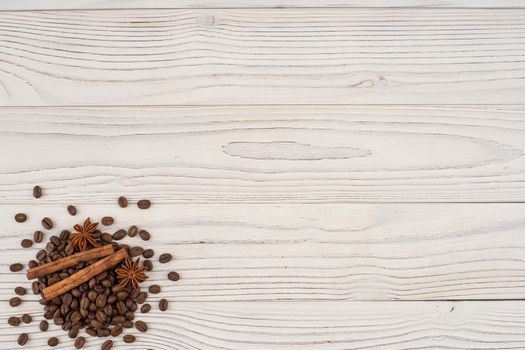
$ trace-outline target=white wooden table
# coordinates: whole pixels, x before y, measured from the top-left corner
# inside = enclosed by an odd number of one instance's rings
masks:
[[[21,273],[9,273],[9,263],[26,261],[40,248],[21,249],[20,239],[31,237],[43,215],[57,218],[57,230],[70,227],[81,218],[113,214],[123,226],[136,223],[149,229],[156,252],[172,251],[176,258],[169,266],[158,266],[149,283],[159,282],[172,305],[167,313],[153,311],[142,318],[151,326],[132,346],[118,342],[113,349],[243,349],[525,349],[525,2],[518,0],[181,0],[174,2],[163,0],[1,0],[0,5],[0,265],[0,349],[18,349],[16,338],[21,331],[31,333],[27,349],[43,349],[49,336],[58,335],[62,342],[54,349],[72,349],[72,341],[56,326],[46,334],[37,331],[43,308],[31,294],[17,310],[7,306],[16,285],[28,285]],[[147,197],[155,203],[149,211],[117,208],[115,200],[122,194],[134,201]],[[7,317],[25,312],[32,314],[35,322],[15,328],[7,326]],[[32,199],[31,188],[38,183],[46,192],[40,201]],[[30,216],[26,224],[15,224],[13,214],[22,210]],[[183,278],[177,283],[166,281],[165,274],[174,268]],[[65,213],[66,204],[76,204],[80,214],[74,219]],[[89,349],[98,349],[102,340],[89,338]]]

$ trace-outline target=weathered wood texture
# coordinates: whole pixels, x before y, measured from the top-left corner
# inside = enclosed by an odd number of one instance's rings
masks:
[[[160,104],[215,104],[388,103],[456,104],[477,103],[522,103],[525,84],[525,9],[315,9],[175,10],[0,12],[0,105],[95,105]]]
[[[0,5],[0,10],[41,10],[64,9],[117,9],[150,8],[168,9],[173,8],[187,9],[212,8],[286,8],[309,7],[321,8],[340,7],[344,8],[367,7],[414,7],[431,8],[435,7],[452,8],[521,8],[525,7],[521,0],[220,0],[179,0],[175,1],[163,0],[48,0],[44,2],[36,0],[1,0]]]
[[[151,326],[147,333],[124,331],[137,334],[137,343],[130,345],[124,344],[121,339],[112,338],[117,342],[113,349],[200,350],[224,349],[239,350],[281,349],[322,350],[365,349],[394,350],[433,349],[525,349],[525,334],[522,330],[525,319],[525,302],[457,302],[373,303],[351,302],[317,303],[271,303],[267,302],[253,303],[173,303],[169,312],[161,313],[155,309],[147,315],[136,315]],[[61,344],[54,349],[72,349],[72,342],[63,331],[55,330],[55,325],[46,333],[38,332],[38,322],[14,328],[7,325],[6,318],[11,314],[0,308],[0,348],[5,349],[18,349],[16,342],[17,335],[23,330],[31,333],[29,343],[24,349],[43,349],[49,336],[60,336]],[[41,306],[35,303],[26,303],[20,309],[33,315],[37,321],[41,319]],[[103,339],[88,337],[87,349],[99,349]]]
[[[21,284],[30,287],[23,272],[9,273],[9,263],[29,261],[44,244],[37,244],[29,249],[20,248],[22,238],[32,238],[33,232],[39,228],[41,218],[47,215],[56,221],[56,234],[89,216],[94,220],[108,214],[115,217],[116,223],[107,231],[112,232],[135,223],[151,232],[152,240],[142,244],[155,250],[155,271],[146,285],[157,283],[163,287],[163,296],[173,301],[326,300],[454,300],[477,299],[523,299],[525,295],[525,235],[525,204],[390,204],[322,205],[163,205],[154,203],[150,210],[142,211],[133,206],[123,210],[115,205],[78,205],[79,215],[71,218],[66,212],[66,205],[52,205],[43,197],[38,204],[0,205],[1,237],[0,300],[6,301],[12,296],[14,287]],[[163,265],[156,261],[163,252],[171,252],[176,259],[169,264]],[[26,212],[30,219],[24,224],[15,223],[13,217],[16,212]],[[181,273],[182,279],[176,283],[167,280],[166,274],[173,269]],[[127,239],[131,246],[140,244],[140,238]]]
[[[24,203],[31,199],[31,185],[38,183],[44,185],[53,202],[113,202],[116,193],[125,192],[136,199],[146,195],[161,203],[248,203],[388,202],[476,202],[525,201],[525,111],[523,106],[466,106],[462,107],[418,106],[349,107],[248,106],[242,107],[163,108],[8,108],[0,110],[0,201]]]

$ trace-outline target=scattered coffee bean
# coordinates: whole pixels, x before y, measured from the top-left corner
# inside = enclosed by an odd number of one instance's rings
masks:
[[[101,219],[101,223],[105,226],[109,226],[113,224],[114,222],[114,221],[113,217],[107,216],[106,216]]]
[[[67,209],[68,213],[72,216],[75,216],[77,214],[77,210],[75,206],[73,205],[68,205]]]
[[[161,299],[159,302],[159,307],[160,311],[166,311],[168,308],[168,301],[165,299]]]
[[[120,325],[116,325],[116,326],[112,328],[111,333],[112,336],[115,337],[121,334],[123,330],[123,327]]]
[[[17,341],[18,343],[18,345],[23,346],[27,343],[28,339],[29,338],[27,333],[24,333],[20,334]]]
[[[12,307],[16,307],[20,305],[22,301],[21,300],[19,297],[14,297],[9,300],[9,305]]]
[[[39,251],[36,256],[37,260],[40,261],[44,260],[47,256],[47,252],[43,249]]]
[[[32,317],[28,314],[23,314],[21,318],[24,323],[28,324],[32,322]]]
[[[137,203],[138,208],[142,209],[146,209],[150,208],[151,204],[152,203],[148,200],[144,199],[143,200],[139,200]]]
[[[47,321],[46,320],[42,320],[39,325],[39,327],[40,331],[44,332],[48,330],[49,325]]]
[[[148,313],[151,309],[151,305],[147,303],[141,306],[140,311],[143,313]]]
[[[109,350],[111,349],[113,345],[113,341],[111,340],[107,340],[102,344],[101,349],[102,350]]]
[[[39,283],[37,281],[33,281],[35,282],[32,282],[32,290],[34,295],[40,294],[38,293],[40,292]]]
[[[133,247],[130,249],[130,253],[131,257],[135,257],[139,256],[143,254],[144,250],[142,247],[136,246],[137,247]]]
[[[41,198],[42,194],[42,189],[41,187],[37,185],[38,186],[34,186],[33,191],[33,197],[39,199],[37,198]]]
[[[53,223],[51,219],[47,217],[44,217],[41,222],[43,227],[47,230],[49,230],[53,228]]]
[[[150,234],[149,232],[145,230],[141,230],[139,234],[140,238],[145,241],[151,240],[150,239]]]
[[[156,285],[151,285],[149,288],[149,292],[152,294],[157,294],[161,292],[161,288],[160,286],[155,284]]]
[[[15,288],[15,293],[20,296],[21,296],[25,295],[27,291],[26,290],[24,287],[19,286]]]
[[[111,243],[113,240],[113,238],[111,234],[107,233],[102,233],[101,238],[104,242]]]
[[[163,264],[166,263],[170,262],[172,259],[172,255],[168,253],[163,253],[165,254],[161,254],[159,258],[159,262]]]
[[[28,262],[28,266],[30,269],[35,267],[39,265],[38,264],[35,260],[31,260]]]
[[[122,208],[126,208],[128,205],[128,201],[126,197],[122,196],[121,195],[118,199],[118,205]]]
[[[33,245],[33,241],[30,239],[23,239],[21,242],[21,246],[24,248],[29,248]]]
[[[126,343],[131,343],[135,342],[136,337],[130,334],[123,336],[123,341]]]
[[[143,257],[148,259],[153,257],[154,256],[154,252],[153,249],[147,249],[143,251]]]
[[[84,345],[86,341],[86,340],[83,336],[79,337],[75,340],[74,345],[76,349],[81,349]]]
[[[59,341],[57,337],[52,337],[50,338],[49,338],[48,342],[47,342],[50,347],[54,347],[58,345]]]
[[[153,265],[151,261],[149,260],[144,260],[143,265],[146,269],[146,271],[151,271],[153,269]]]
[[[75,339],[78,335],[79,331],[79,327],[77,326],[73,327],[68,331],[68,337],[72,339]]]
[[[15,216],[15,221],[19,223],[22,223],[26,221],[27,219],[27,215],[22,213],[17,213]]]
[[[19,326],[21,324],[21,320],[20,318],[15,316],[12,316],[8,318],[8,324],[11,326]]]
[[[178,281],[180,279],[180,275],[176,272],[174,271],[172,271],[168,273],[168,279],[172,281]]]
[[[140,292],[137,297],[136,300],[137,303],[139,304],[143,304],[146,300],[148,296],[149,295],[145,292]]]
[[[40,243],[44,240],[43,239],[44,236],[42,231],[35,231],[33,237],[34,242],[36,243]]]
[[[138,230],[137,226],[133,225],[131,226],[130,226],[127,232],[128,236],[131,237],[135,237],[137,235],[138,231]]]
[[[23,269],[23,265],[19,263],[15,263],[10,265],[10,271],[13,272],[17,272],[22,270]]]
[[[121,229],[117,231],[112,235],[113,240],[119,240],[123,239],[126,235],[126,231],[122,229]]]
[[[138,331],[142,332],[146,332],[148,329],[147,324],[144,322],[139,320],[135,323],[135,327]]]

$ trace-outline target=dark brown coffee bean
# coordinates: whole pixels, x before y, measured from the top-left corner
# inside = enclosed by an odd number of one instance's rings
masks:
[[[138,208],[142,209],[146,209],[150,208],[151,204],[151,202],[150,201],[146,199],[141,199],[143,200],[139,200],[137,203]]]
[[[134,324],[132,321],[128,320],[124,321],[122,324],[123,328],[133,328]]]
[[[86,309],[89,307],[90,301],[88,297],[85,296],[81,298],[80,305],[80,309],[88,310]]]
[[[137,226],[133,225],[131,226],[130,226],[127,232],[127,235],[130,237],[135,237],[137,235],[138,231],[138,230]]]
[[[77,337],[79,332],[79,328],[77,327],[72,327],[68,332],[68,334],[69,338],[73,339]]]
[[[132,247],[130,250],[130,253],[131,257],[136,257],[142,255],[142,254],[144,251],[145,250],[141,247],[137,246],[136,247]]]
[[[39,185],[33,187],[33,197],[39,199],[37,198],[41,198],[42,194],[42,189]]]
[[[152,294],[157,294],[161,292],[161,287],[158,285],[151,285],[149,288],[149,292]]]
[[[180,275],[176,272],[174,271],[172,271],[168,273],[168,279],[172,281],[178,281],[180,279]]]
[[[113,345],[113,341],[111,340],[107,340],[102,344],[101,349],[102,350],[109,350],[111,349]]]
[[[20,318],[15,316],[12,316],[8,318],[8,324],[11,326],[19,326],[21,324],[21,320]]]
[[[152,258],[154,255],[154,250],[152,249],[147,249],[143,251],[143,257],[147,259]]]
[[[127,300],[126,301],[126,306],[127,306],[129,310],[133,312],[137,310],[137,303],[133,300],[129,299]]]
[[[121,315],[116,315],[112,317],[112,324],[121,324],[125,321],[125,317]]]
[[[15,288],[15,293],[20,296],[22,296],[26,294],[27,292],[25,288],[20,286],[19,286]]]
[[[161,299],[159,302],[159,307],[160,311],[166,311],[168,308],[168,301],[165,299]]]
[[[151,271],[153,268],[153,263],[149,260],[144,260],[143,265],[146,269],[146,271]]]
[[[39,294],[39,290],[40,291],[38,282],[34,281],[33,283],[32,281],[32,291],[34,295],[35,295]]]
[[[22,301],[21,300],[19,297],[14,297],[9,300],[9,305],[12,307],[16,307],[20,305]]]
[[[40,261],[44,260],[47,256],[47,252],[43,249],[39,251],[36,256],[37,260]]]
[[[18,345],[23,346],[27,343],[28,339],[29,338],[27,333],[24,333],[20,334],[17,341],[18,343]]]
[[[104,294],[100,294],[102,295],[97,296],[96,301],[96,306],[99,308],[103,308],[106,304],[107,299],[105,295]]]
[[[140,292],[136,299],[136,302],[139,304],[143,304],[146,300],[148,296],[149,295],[145,292]]]
[[[98,310],[95,315],[97,320],[103,324],[107,321],[107,316],[102,310]]]
[[[170,262],[172,259],[172,255],[168,253],[163,253],[165,254],[161,254],[159,258],[159,262],[164,264]]]
[[[49,230],[53,228],[53,223],[51,219],[47,217],[44,217],[41,222],[43,227],[47,230]]]
[[[61,243],[61,241],[59,237],[55,236],[51,236],[50,238],[50,242],[56,247],[59,247]]]
[[[37,243],[41,243],[43,240],[43,232],[41,231],[35,231],[33,237],[34,242]]]
[[[124,301],[129,295],[130,294],[126,291],[119,291],[116,295],[117,299],[120,301]]]
[[[102,225],[107,226],[113,225],[114,221],[113,217],[107,216],[106,216],[101,219],[101,221]]]
[[[107,328],[101,328],[97,330],[97,335],[100,337],[106,337],[110,336],[111,333],[109,329]]]
[[[67,209],[68,213],[72,216],[75,216],[77,214],[77,210],[75,206],[73,205],[68,205]]]
[[[58,345],[59,341],[57,337],[51,337],[50,339],[49,337],[48,344],[50,347],[54,347]]]
[[[150,233],[148,231],[144,230],[140,230],[139,236],[140,236],[142,240],[146,241],[150,240]]]
[[[86,328],[86,333],[90,335],[91,336],[97,336],[97,331],[93,328],[90,327]]]
[[[124,315],[127,311],[127,309],[126,304],[122,301],[117,301],[116,306],[117,310],[120,315]]]
[[[30,268],[34,268],[34,267],[38,266],[38,263],[34,260],[30,260],[28,263],[28,267]]]
[[[21,246],[24,248],[29,248],[33,245],[33,241],[29,239],[23,239],[21,242]]]
[[[26,221],[27,219],[27,215],[23,213],[18,213],[16,214],[15,215],[15,221],[19,223],[22,223]]]
[[[126,208],[128,205],[128,201],[126,197],[122,196],[121,195],[118,199],[118,205],[122,208]]]
[[[44,332],[48,330],[49,325],[47,321],[46,320],[42,320],[39,325],[39,327],[40,331]]]
[[[111,243],[113,240],[113,238],[111,234],[107,233],[103,233],[101,236],[101,238],[104,242]]]
[[[123,239],[126,235],[126,231],[122,229],[121,229],[117,231],[113,234],[113,240],[119,240]]]
[[[130,334],[123,336],[123,341],[126,343],[131,343],[135,342],[136,337]]]
[[[75,340],[74,345],[76,349],[81,349],[84,345],[86,341],[86,340],[83,336],[79,337]]]
[[[148,313],[151,309],[151,305],[147,303],[141,306],[140,311],[143,313]]]
[[[28,314],[23,314],[21,318],[24,323],[28,324],[32,322],[32,317]]]
[[[147,324],[145,322],[138,320],[140,321],[135,322],[135,327],[138,331],[142,332],[146,332],[148,329]]]
[[[63,240],[68,240],[70,236],[71,232],[68,230],[62,230],[59,236],[60,239]]]
[[[123,327],[121,325],[117,325],[111,329],[111,334],[114,338],[115,337],[121,334],[123,330]]]

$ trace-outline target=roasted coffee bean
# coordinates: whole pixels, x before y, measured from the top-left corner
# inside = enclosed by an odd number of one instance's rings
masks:
[[[20,318],[15,316],[12,316],[8,318],[8,324],[11,326],[19,326],[21,324],[21,320]]]
[[[137,203],[138,208],[142,209],[146,209],[150,208],[151,204],[151,202],[150,201],[146,199],[141,199],[143,200],[139,200]]]
[[[49,230],[53,228],[53,223],[51,219],[47,217],[44,217],[41,222],[43,227],[47,230]]]
[[[106,216],[101,219],[101,221],[102,225],[107,226],[113,225],[114,221],[113,217],[110,216]]]
[[[139,296],[141,292],[139,290],[133,289],[130,294],[130,298],[134,300]]]
[[[39,262],[40,261],[44,260],[47,256],[47,252],[43,249],[42,249],[36,254],[36,258]]]
[[[26,221],[27,219],[27,215],[23,213],[18,213],[16,214],[15,215],[15,221],[19,223],[22,223]]]
[[[107,328],[101,328],[97,330],[97,335],[100,337],[106,337],[110,336],[111,333],[109,329]]]
[[[122,324],[123,328],[131,328],[135,325],[134,324],[132,321],[128,320],[124,321]]]
[[[154,250],[152,249],[147,249],[143,251],[143,257],[147,259],[152,258],[154,255]]]
[[[123,239],[126,235],[126,231],[122,229],[121,229],[117,231],[112,235],[113,240],[119,240]]]
[[[107,340],[102,344],[101,349],[102,350],[109,350],[111,349],[113,345],[113,341],[111,340]]]
[[[17,272],[22,270],[23,269],[23,265],[19,263],[15,263],[10,265],[10,271],[13,272]]]
[[[54,244],[51,242],[49,242],[47,243],[45,248],[48,253],[49,251],[49,256],[53,256],[53,254],[52,253],[55,248]],[[55,254],[57,253],[56,251]]]
[[[22,301],[21,300],[19,297],[14,297],[9,300],[9,305],[12,307],[16,307],[20,305]]]
[[[59,237],[55,236],[51,236],[50,238],[50,242],[56,247],[59,247],[61,243],[61,241]]]
[[[73,339],[77,337],[79,332],[79,328],[77,327],[72,327],[68,332],[68,334],[69,338]]]
[[[44,332],[48,330],[49,325],[47,321],[46,320],[42,320],[39,325],[39,327],[40,331]]]
[[[88,306],[89,308],[90,301],[88,297],[85,296],[81,298],[80,305],[80,309],[83,310],[81,309],[87,310]]]
[[[79,311],[73,311],[71,314],[70,318],[71,322],[76,323],[81,321],[82,317]]]
[[[136,301],[138,304],[142,304],[146,301],[148,294],[145,292],[140,292],[136,299]]]
[[[101,238],[104,242],[111,243],[113,240],[113,238],[111,234],[107,233],[102,233]]]
[[[127,235],[130,237],[135,237],[137,235],[138,231],[138,230],[137,226],[133,225],[131,226],[130,226],[127,232]]]
[[[119,291],[116,295],[116,296],[119,301],[124,301],[127,297],[128,299],[129,293],[127,291]]]
[[[38,264],[35,260],[31,260],[28,262],[28,266],[30,269],[35,267],[39,265]]]
[[[168,253],[163,253],[165,254],[161,254],[159,258],[159,262],[164,264],[170,262],[172,259],[172,255]]]
[[[29,338],[27,333],[24,333],[20,334],[17,341],[18,343],[18,345],[23,346],[27,343],[28,339]]]
[[[107,320],[107,316],[103,311],[99,310],[98,310],[95,315],[96,316],[96,320],[102,323],[103,325]]]
[[[135,316],[134,317],[134,312],[130,311],[126,312],[125,316],[127,320],[132,321],[134,320]]]
[[[76,349],[81,349],[84,345],[86,341],[86,340],[83,336],[79,337],[75,340],[74,345]]]
[[[34,242],[37,243],[41,243],[43,240],[43,232],[41,231],[35,231],[33,237]]]
[[[66,241],[69,239],[71,232],[68,230],[62,230],[59,236],[60,239]]]
[[[91,336],[97,336],[97,331],[93,328],[90,327],[86,328],[86,333],[90,335]]]
[[[153,269],[153,265],[151,261],[149,260],[144,260],[143,264],[143,267],[147,268],[146,269],[146,271],[151,271]]]
[[[35,295],[39,294],[40,290],[38,282],[34,281],[33,283],[32,281],[32,291],[34,295]]]
[[[151,309],[151,305],[147,303],[141,306],[140,311],[143,313],[148,313]]]
[[[24,323],[28,324],[32,322],[32,317],[28,314],[23,314],[21,318]]]
[[[131,300],[128,301],[130,302],[126,301],[126,304],[129,310],[133,312],[135,312],[137,309],[137,303],[135,301]]]
[[[121,334],[123,330],[123,327],[120,325],[115,325],[111,330],[111,334],[114,338],[115,337]]]
[[[122,301],[117,301],[116,305],[118,313],[121,315],[123,315],[127,312],[127,308],[124,302]]]
[[[126,343],[131,343],[135,342],[136,337],[130,334],[123,336],[123,341]]]
[[[145,230],[141,230],[139,234],[140,238],[145,241],[151,240],[150,239],[150,234],[149,232]]]
[[[21,242],[21,246],[24,248],[29,248],[33,245],[33,241],[29,239],[23,239]]]
[[[15,294],[20,295],[18,296],[22,296],[25,295],[27,291],[26,290],[24,287],[19,286],[15,288]]]
[[[112,324],[121,324],[125,321],[125,317],[121,315],[116,315],[112,317]]]
[[[165,299],[161,299],[159,302],[159,307],[160,311],[166,311],[168,308],[168,301]]]
[[[52,337],[50,338],[49,338],[48,342],[47,342],[50,347],[54,347],[58,345],[59,341],[57,337]]]
[[[128,205],[128,201],[126,197],[122,196],[121,195],[118,199],[118,205],[122,208],[126,208]]]
[[[149,288],[149,292],[152,294],[157,294],[161,292],[161,287],[158,285],[151,285]]]
[[[142,332],[146,332],[148,329],[147,324],[145,322],[138,320],[140,321],[135,322],[135,327],[138,331]]]
[[[141,247],[137,246],[136,247],[132,247],[130,250],[130,253],[131,257],[136,257],[142,255],[142,254],[144,251],[145,250]]]
[[[61,297],[63,305],[69,306],[71,303],[73,299],[73,298],[72,294],[68,292],[68,293],[63,294]]]
[[[99,308],[105,307],[107,299],[105,295],[103,294],[99,295],[98,295],[96,299],[96,306]]]
[[[172,281],[178,281],[180,279],[180,275],[176,272],[174,271],[172,271],[168,273],[168,279]]]
[[[42,194],[42,189],[39,185],[33,187],[33,197],[36,198],[41,198]]]
[[[96,291],[92,290],[90,292],[89,290],[87,297],[88,295],[89,300],[93,302],[96,300],[97,296],[98,296]]]
[[[73,205],[68,205],[67,209],[68,213],[72,216],[75,216],[77,214],[77,210],[75,206]]]

